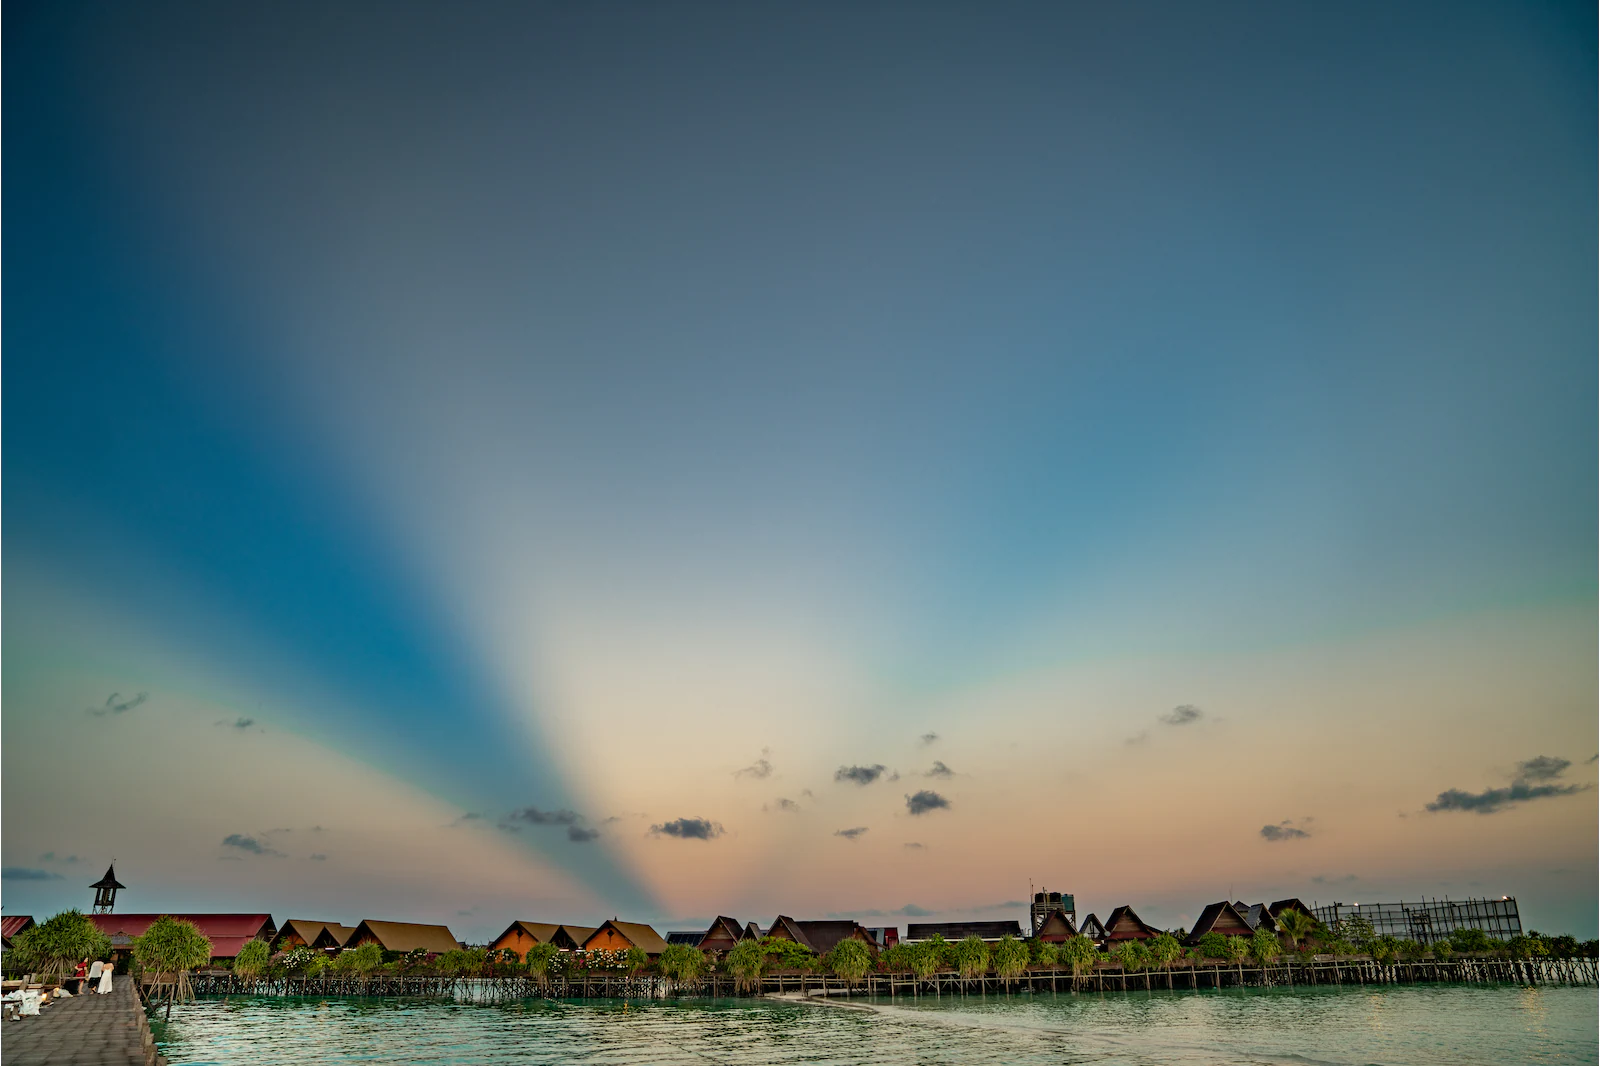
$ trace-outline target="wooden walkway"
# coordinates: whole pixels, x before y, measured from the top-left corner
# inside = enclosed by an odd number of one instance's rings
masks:
[[[0,1063],[11,1066],[165,1066],[165,1060],[157,1054],[144,1010],[135,993],[132,978],[120,975],[114,979],[113,991],[105,995],[92,994],[60,1000],[42,1008],[39,1016],[4,1022],[0,1034]]]

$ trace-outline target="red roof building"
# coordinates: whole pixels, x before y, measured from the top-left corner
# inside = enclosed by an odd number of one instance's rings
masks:
[[[253,939],[272,940],[276,934],[276,928],[269,914],[171,914],[172,918],[191,922],[211,941],[213,958],[234,958],[245,943]],[[114,950],[129,951],[133,939],[141,935],[162,915],[105,913],[86,916],[111,939]]]

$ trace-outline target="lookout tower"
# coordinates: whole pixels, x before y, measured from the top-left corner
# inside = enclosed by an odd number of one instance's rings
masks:
[[[96,890],[93,906],[93,913],[111,913],[114,908],[115,898],[117,890],[127,888],[114,878],[114,862],[100,881],[90,886]]]
[[[1040,891],[1034,893],[1030,909],[1031,933],[1036,936],[1040,928],[1053,911],[1061,910],[1069,921],[1076,925],[1075,899],[1071,893]]]

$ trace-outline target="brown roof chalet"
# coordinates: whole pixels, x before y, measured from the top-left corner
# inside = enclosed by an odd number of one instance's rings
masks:
[[[525,938],[535,944],[551,942],[560,927],[558,924],[520,921],[513,922],[500,934],[490,942],[491,949],[497,950],[511,946],[511,941],[519,941]]]
[[[325,928],[310,945],[313,949],[322,950],[333,950],[342,949],[349,941],[356,928],[330,922],[325,924]]]
[[[1291,898],[1273,902],[1268,908],[1272,916],[1277,919],[1287,910],[1296,910],[1309,916],[1314,917],[1310,909],[1297,898]]]
[[[338,923],[312,920],[292,919],[285,921],[278,931],[274,946],[277,950],[283,950],[287,942],[293,939],[308,947],[316,947],[319,939],[324,939],[324,946],[337,948],[342,946],[343,942],[353,930]],[[332,930],[328,938],[323,938],[322,933]]]
[[[1265,927],[1270,932],[1277,933],[1277,924],[1267,905],[1263,903],[1257,903],[1249,907],[1242,915],[1252,930]]]
[[[639,948],[651,956],[658,956],[668,945],[649,924],[628,922],[612,919],[604,922],[590,933],[583,943],[585,950],[595,947],[604,946],[594,942],[613,938],[620,938],[630,946]]]
[[[373,920],[364,920],[355,928],[344,946],[353,948],[369,941],[376,942],[385,950],[407,953],[420,949],[429,954],[440,954],[460,948],[460,943],[446,926]]]
[[[907,941],[926,940],[937,934],[950,943],[958,942],[969,936],[976,936],[985,941],[997,941],[1008,935],[1021,940],[1022,936],[1021,924],[1014,920],[945,923],[913,923],[907,925]]]
[[[597,927],[588,927],[576,925],[562,924],[552,936],[551,940],[560,950],[574,951],[581,950],[586,940],[595,933]]]
[[[878,945],[874,938],[855,920],[823,920],[821,921],[804,921],[797,923],[803,930],[812,948],[820,955],[826,954],[841,942],[847,939],[858,939],[867,945],[875,955]]]
[[[1142,921],[1130,906],[1125,905],[1114,908],[1105,924],[1105,940],[1116,941],[1136,939],[1150,939],[1160,935],[1160,931]]]
[[[1106,936],[1105,927],[1094,913],[1090,913],[1082,922],[1080,928],[1080,934],[1102,942]]]
[[[736,919],[719,915],[712,923],[697,942],[697,946],[704,951],[722,952],[729,951],[742,940],[751,938],[748,928],[740,925]]]
[[[1188,946],[1194,946],[1204,934],[1213,932],[1230,936],[1248,936],[1253,932],[1244,916],[1240,914],[1235,905],[1224,900],[1207,906],[1183,942]]]
[[[1054,908],[1040,924],[1035,934],[1038,940],[1045,942],[1058,943],[1076,936],[1078,931],[1062,908]]]
[[[779,915],[768,930],[765,936],[791,940],[811,950],[815,949],[802,928],[802,924],[784,915]]]

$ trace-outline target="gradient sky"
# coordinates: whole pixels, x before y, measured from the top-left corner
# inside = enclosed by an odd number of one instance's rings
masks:
[[[263,909],[283,918],[443,920],[471,940],[521,920],[636,918],[675,928],[715,916],[1014,916],[1031,883],[1077,893],[1081,912],[1131,903],[1158,925],[1190,922],[1210,900],[1518,895],[1526,925],[1596,935],[1596,28],[1593,4],[70,4],[4,7],[4,910],[40,914],[76,903],[114,857],[128,910]]]

